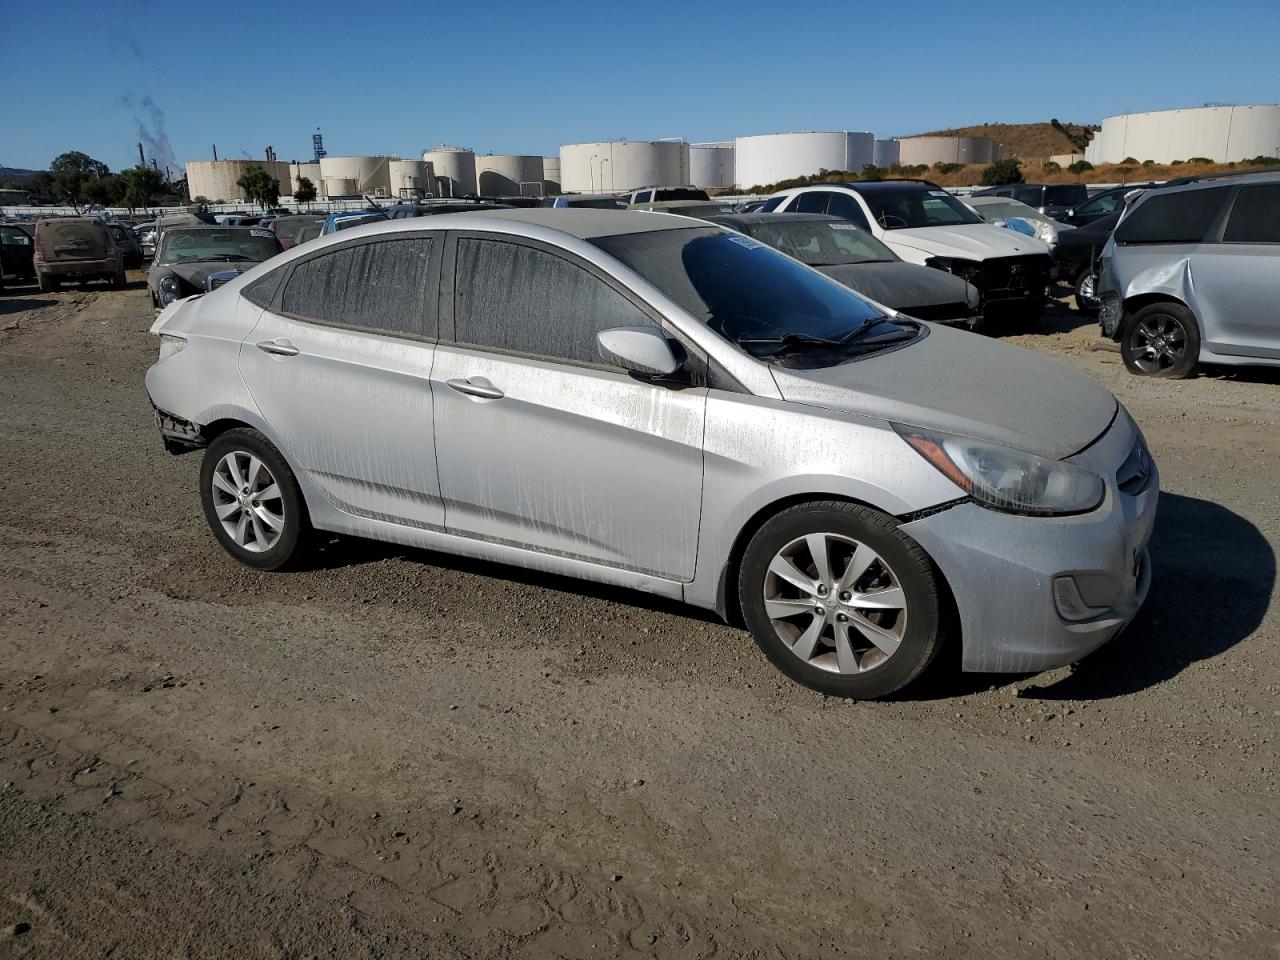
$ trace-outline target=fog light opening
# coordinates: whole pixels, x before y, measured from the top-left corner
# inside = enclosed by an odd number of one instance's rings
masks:
[[[1070,576],[1060,576],[1053,580],[1053,590],[1055,605],[1060,616],[1065,620],[1072,622],[1079,622],[1094,618],[1106,612],[1108,608],[1088,606],[1083,599],[1075,579]]]

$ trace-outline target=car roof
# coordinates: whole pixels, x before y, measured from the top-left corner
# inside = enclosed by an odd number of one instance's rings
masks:
[[[818,183],[806,185],[806,189],[844,188],[861,192],[882,192],[924,188],[943,189],[931,181],[920,179],[896,179],[889,180],[825,183]]]
[[[553,229],[584,240],[607,236],[653,232],[676,229],[686,229],[698,225],[686,218],[650,216],[638,211],[579,208],[543,208],[539,207],[492,211],[475,214],[475,219],[526,223]],[[414,221],[397,221],[410,224]]]
[[[747,227],[764,223],[814,222],[846,222],[842,218],[825,214],[788,212],[774,213],[758,212],[732,213],[710,215],[705,218],[707,221],[729,226],[741,225]]]
[[[241,231],[248,232],[256,230],[261,231],[262,228],[252,225],[220,224],[214,225],[201,223],[199,224],[179,224],[169,227],[166,232],[192,231],[207,232],[214,232]]]

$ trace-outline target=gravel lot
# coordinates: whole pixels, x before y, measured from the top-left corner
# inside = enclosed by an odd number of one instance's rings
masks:
[[[0,958],[537,957],[1275,957],[1280,955],[1279,666],[1275,544],[1280,534],[1280,376],[1264,370],[1162,384],[1131,379],[1081,316],[1060,305],[1036,333],[1013,339],[1080,367],[1117,393],[1146,431],[1166,487],[1152,549],[1156,578],[1146,608],[1124,637],[1075,668],[1033,677],[935,676],[896,702],[852,703],[823,698],[781,680],[744,633],[686,608],[638,595],[400,548],[340,540],[307,572],[263,576],[236,565],[207,532],[195,494],[199,456],[166,456],[152,425],[141,377],[157,351],[140,274],[128,290],[0,295]]]

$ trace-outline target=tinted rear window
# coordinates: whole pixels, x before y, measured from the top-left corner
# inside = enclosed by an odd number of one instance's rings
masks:
[[[1121,222],[1115,233],[1116,242],[1123,244],[1193,243],[1203,241],[1212,225],[1230,188],[1217,188],[1168,193],[1151,193]]]
[[[1243,187],[1238,194],[1224,233],[1223,241],[1242,243],[1280,243],[1280,182]]]
[[[1052,185],[1045,187],[1044,200],[1044,205],[1063,206],[1074,206],[1085,202],[1088,198],[1088,192],[1086,186],[1082,184],[1070,184],[1066,185]]]

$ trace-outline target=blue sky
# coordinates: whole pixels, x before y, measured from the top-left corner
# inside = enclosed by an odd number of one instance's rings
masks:
[[[39,78],[12,80],[0,105],[0,165],[44,169],[59,152],[78,148],[118,169],[135,162],[140,126],[163,155],[166,134],[177,162],[209,158],[212,143],[223,158],[258,157],[271,144],[281,160],[310,158],[310,135],[320,126],[330,154],[415,154],[443,141],[485,152],[555,154],[560,143],[618,138],[729,139],[736,135],[810,129],[870,130],[883,137],[983,122],[1096,121],[1109,114],[1219,102],[1280,103],[1280,20],[1274,0],[1234,2],[1219,16],[1204,2],[1019,4],[1001,3],[815,4],[548,0],[544,3],[311,0],[300,3],[154,3],[149,0],[64,0],[54,5],[19,0],[3,5],[7,37],[40,37]]]

